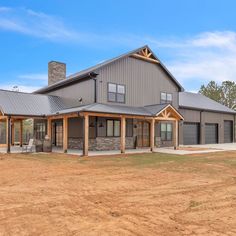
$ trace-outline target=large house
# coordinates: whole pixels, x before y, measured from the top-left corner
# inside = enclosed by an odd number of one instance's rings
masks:
[[[22,119],[34,118],[34,135],[36,139],[43,139],[47,133],[54,146],[63,148],[65,153],[68,149],[76,149],[83,150],[83,155],[88,155],[88,150],[120,150],[123,154],[126,149],[143,148],[150,148],[153,152],[157,147],[170,146],[217,143],[227,143],[234,142],[235,111],[228,108],[200,94],[185,92],[180,84],[162,63],[147,45],[67,77],[66,76],[66,64],[51,60],[48,65],[48,86],[40,89],[31,94],[1,90],[0,95],[1,121],[1,145],[6,146],[9,152],[12,143],[14,145],[14,124],[19,123],[22,137]]]

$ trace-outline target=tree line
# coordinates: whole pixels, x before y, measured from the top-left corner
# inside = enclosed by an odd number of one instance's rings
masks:
[[[236,83],[233,81],[224,81],[220,84],[218,84],[214,81],[210,81],[206,86],[204,85],[203,84],[200,88],[199,93],[204,95],[210,98],[215,101],[220,103],[234,110],[236,110]]]

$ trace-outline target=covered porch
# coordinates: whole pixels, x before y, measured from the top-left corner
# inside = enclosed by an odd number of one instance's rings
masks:
[[[58,152],[83,154],[83,156],[103,154],[135,153],[138,152],[154,152],[156,148],[163,146],[172,146],[176,148],[178,145],[178,131],[179,121],[184,119],[170,104],[165,104],[167,105],[158,106],[158,111],[155,115],[123,114],[93,111],[82,111],[75,113],[55,115],[47,118],[47,132],[54,145],[54,151]]]
[[[23,121],[30,118],[34,120],[33,136],[34,140],[44,139],[45,135],[48,135],[53,145],[52,152],[59,152],[75,154],[86,156],[91,155],[99,155],[127,153],[155,152],[156,148],[167,146],[177,147],[179,145],[178,140],[178,135],[179,121],[184,119],[174,107],[169,104],[157,105],[148,106],[144,108],[133,108],[122,106],[114,106],[102,104],[93,104],[90,105],[68,109],[49,115],[40,116],[16,115],[1,115],[1,121],[6,125],[1,127],[1,135],[5,137],[0,145],[0,152],[5,148],[6,152],[20,152],[22,145],[29,141],[23,139]],[[16,127],[18,127],[18,138],[16,141]]]

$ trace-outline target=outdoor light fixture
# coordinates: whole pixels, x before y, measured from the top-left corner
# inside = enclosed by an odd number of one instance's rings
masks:
[[[95,126],[94,125],[92,122],[91,122],[89,125],[90,128]]]

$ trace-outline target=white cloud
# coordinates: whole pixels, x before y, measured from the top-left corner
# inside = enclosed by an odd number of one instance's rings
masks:
[[[55,16],[50,15],[43,13],[34,11],[29,9],[19,8],[12,8],[0,7],[0,12],[2,13],[0,16],[0,29],[17,32],[23,34],[45,39],[53,41],[76,41],[88,39],[86,35],[83,35],[76,31],[72,29],[63,22],[63,20]]]
[[[236,32],[230,31],[220,32],[205,32],[189,38],[181,39],[177,39],[169,41],[163,41],[152,40],[151,42],[155,47],[162,48],[170,55],[168,61],[166,62],[169,69],[178,80],[183,83],[190,83],[197,80],[201,83],[213,80],[219,82],[227,80],[236,81]]]
[[[199,81],[199,83],[205,83],[211,80],[221,82],[225,80],[231,80],[236,81],[236,32],[232,31],[225,31],[205,32],[187,37],[182,38],[174,37],[166,37],[161,40],[147,35],[135,35],[119,32],[101,35],[90,32],[81,32],[70,27],[59,17],[23,8],[16,8],[0,7],[0,30],[4,30],[16,32],[30,36],[44,39],[55,42],[63,42],[81,44],[87,44],[91,47],[109,47],[120,46],[128,48],[132,48],[147,44],[151,46],[157,53],[162,50],[164,55],[168,58],[165,62],[168,68],[179,81],[184,84]],[[28,74],[19,76],[19,79],[39,81],[46,81],[48,77],[44,74]]]

